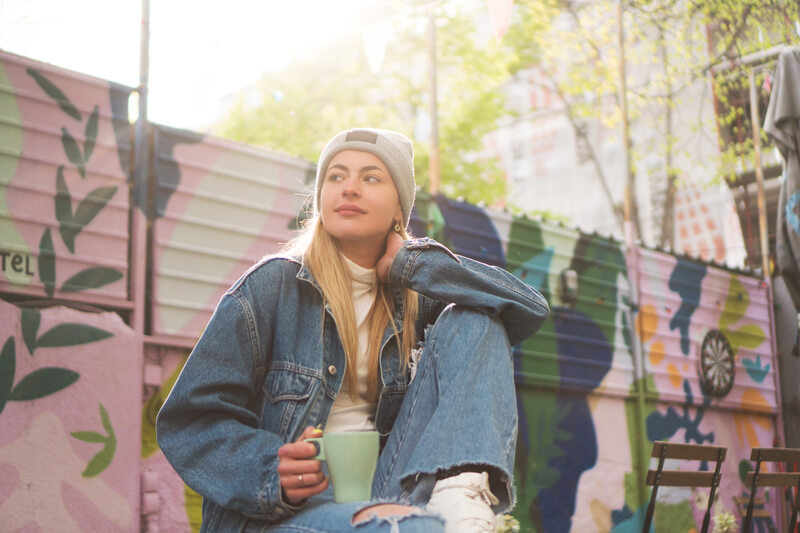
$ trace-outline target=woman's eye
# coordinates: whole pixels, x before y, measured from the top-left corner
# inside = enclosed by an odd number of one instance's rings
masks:
[[[340,181],[343,179],[341,175],[339,174],[332,174],[328,176],[328,180],[331,181]]]
[[[368,175],[363,179],[367,182],[373,183],[378,182],[380,182],[380,178],[376,177],[378,176],[370,175]]]

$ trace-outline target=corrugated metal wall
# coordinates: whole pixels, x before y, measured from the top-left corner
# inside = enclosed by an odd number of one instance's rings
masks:
[[[167,336],[191,346],[199,336],[224,291],[251,265],[264,255],[275,252],[289,238],[304,200],[304,182],[312,167],[305,161],[249,146],[155,125],[153,167],[155,190],[152,212],[153,219],[152,248],[151,333],[156,336]]]
[[[67,71],[7,53],[0,53],[0,252],[3,257],[0,290],[128,308],[128,276],[130,131],[127,116],[128,98],[132,89]]]

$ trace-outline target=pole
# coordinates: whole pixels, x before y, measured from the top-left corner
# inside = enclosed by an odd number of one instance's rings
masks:
[[[760,124],[757,91],[754,72],[752,68],[749,71],[749,92],[752,132],[754,147],[754,168],[756,177],[757,191],[757,201],[760,245],[762,258],[762,275],[763,279],[769,278],[769,251],[768,234],[763,176],[761,165]]]
[[[436,36],[435,19],[433,7],[431,7],[428,14],[429,40],[429,82],[430,104],[429,110],[431,123],[431,142],[429,162],[429,170],[430,174],[429,185],[429,191],[431,195],[435,195],[439,192],[440,180],[439,144],[438,133],[437,82]]]
[[[141,0],[140,70],[139,85],[137,89],[138,99],[138,115],[135,130],[132,202],[134,206],[131,222],[131,256],[130,260],[131,298],[134,306],[130,325],[140,336],[144,335],[144,323],[146,299],[146,273],[147,203],[148,154],[147,105],[149,61],[149,0]]]
[[[635,175],[631,167],[630,150],[631,152],[630,127],[628,114],[625,57],[623,9],[622,0],[618,0],[617,5],[619,67],[619,97],[623,135],[623,141],[625,161],[625,172],[626,182],[624,202],[624,220],[628,228],[628,238],[634,241],[641,235],[636,204]],[[626,244],[631,245],[632,241]]]

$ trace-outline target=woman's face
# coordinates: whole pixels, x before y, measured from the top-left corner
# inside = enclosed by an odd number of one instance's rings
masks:
[[[325,174],[320,194],[321,206],[320,213],[323,224],[328,233],[338,240],[342,248],[354,247],[382,252],[386,236],[396,222],[402,220],[402,211],[394,182],[387,168],[377,156],[367,152],[352,150],[346,150],[338,153],[332,158]]]

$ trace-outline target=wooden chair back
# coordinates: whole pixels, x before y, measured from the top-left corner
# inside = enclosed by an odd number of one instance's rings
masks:
[[[753,527],[752,518],[759,516],[758,509],[754,509],[757,502],[756,494],[758,487],[781,487],[789,491],[790,496],[792,487],[796,488],[794,497],[790,498],[791,514],[788,531],[793,531],[797,522],[798,512],[800,505],[800,472],[796,471],[797,465],[800,461],[800,449],[792,448],[754,448],[751,453],[751,460],[756,462],[754,470],[748,473],[745,482],[750,488],[750,494],[743,526],[742,533],[751,533]],[[794,464],[795,471],[762,472],[761,467],[763,462],[785,463],[789,465]]]
[[[710,515],[714,500],[717,487],[719,486],[721,465],[725,458],[727,448],[722,446],[674,443],[659,441],[655,441],[653,445],[651,456],[659,459],[657,468],[648,470],[646,484],[653,487],[642,531],[644,533],[649,533],[654,512],[657,493],[659,486],[701,487],[710,487],[707,510],[703,522],[701,533],[707,533],[710,521]],[[676,459],[715,462],[714,471],[664,470],[665,459]]]

